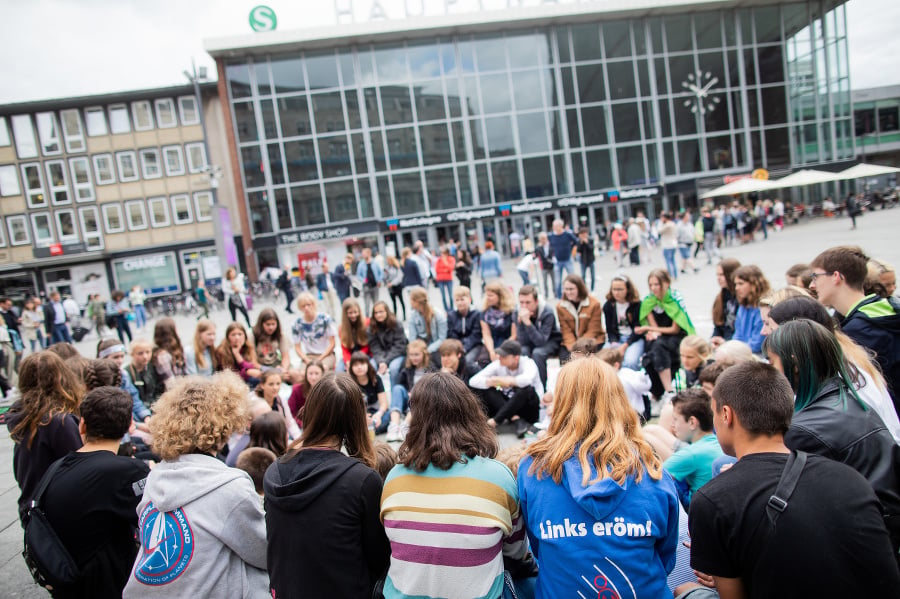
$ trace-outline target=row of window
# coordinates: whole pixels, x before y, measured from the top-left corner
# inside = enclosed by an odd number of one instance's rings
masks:
[[[144,230],[149,227],[161,228],[211,220],[212,192],[203,191],[193,193],[193,203],[189,194],[179,194],[127,201],[123,204],[113,203],[81,207],[74,209],[35,212],[28,215],[6,216],[6,227],[11,245],[16,246],[33,243],[36,247],[45,247],[54,243],[76,243],[83,240],[88,251],[104,249],[103,232],[107,234]],[[0,247],[5,247],[6,241],[3,228],[0,224]],[[102,212],[103,231],[100,225]]]
[[[137,181],[142,176],[146,180],[169,176],[185,175],[185,168],[190,173],[202,173],[207,165],[204,145],[200,143],[191,143],[184,146],[178,145],[115,152],[115,161],[111,153],[93,155],[90,159],[85,156],[68,158],[68,172],[63,159],[43,161],[43,166],[37,162],[20,164],[23,185],[20,187],[16,165],[0,165],[0,197],[21,195],[23,187],[29,208],[42,208],[48,205],[48,194],[53,206],[71,203],[73,193],[77,202],[95,201],[94,185],[110,185],[118,181],[122,183]],[[93,179],[91,169],[91,160],[93,164]]]
[[[176,99],[162,98],[153,101],[145,100],[133,102],[129,105],[124,103],[84,108],[83,112],[76,108],[59,111],[58,119],[56,113],[51,111],[11,116],[12,136],[19,159],[37,158],[39,154],[46,157],[60,155],[63,151],[63,144],[67,153],[75,153],[87,151],[85,136],[91,137],[151,130],[157,127],[162,129],[177,127],[180,121],[182,125],[199,125],[199,114],[195,96],[183,96]],[[12,142],[5,118],[0,117],[0,146],[9,146]]]

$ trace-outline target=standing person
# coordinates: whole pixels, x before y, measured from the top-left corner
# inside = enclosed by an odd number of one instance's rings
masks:
[[[595,284],[595,253],[594,242],[589,236],[589,231],[587,227],[582,227],[579,231],[578,238],[577,251],[579,258],[579,262],[581,269],[581,276],[587,283],[587,272],[591,274],[590,291],[593,292]]]
[[[627,247],[628,234],[621,222],[616,222],[614,225],[613,230],[610,236],[614,253],[616,258],[617,266],[621,268],[624,267],[624,260]]]
[[[711,577],[721,599],[777,597],[896,597],[900,591],[900,578],[881,516],[881,506],[867,481],[850,468],[831,459],[789,451],[784,440],[791,424],[794,392],[776,367],[756,362],[747,362],[731,367],[720,375],[713,392],[714,425],[718,440],[726,454],[739,458],[737,462],[695,493],[690,512],[691,566]],[[784,500],[782,512],[771,508],[773,495]],[[788,476],[796,486],[787,491],[781,483]]]
[[[197,301],[198,306],[202,312],[202,315],[198,316],[198,320],[202,318],[207,319],[209,318],[209,298],[208,291],[203,280],[201,279],[197,281],[197,285],[194,291]]]
[[[105,302],[100,299],[100,294],[95,294],[91,296],[88,306],[90,317],[94,324],[98,337],[102,338],[105,326],[106,326],[106,315]]]
[[[329,266],[326,260],[322,262],[321,270],[315,277],[315,286],[323,302],[327,307],[328,313],[336,316],[338,308],[341,304],[338,300],[334,287],[333,278],[329,271]]]
[[[219,369],[216,360],[216,325],[208,319],[201,319],[196,326],[192,344],[184,348],[185,366],[186,375],[195,375],[210,376]]]
[[[736,297],[734,274],[741,265],[737,259],[729,257],[722,260],[716,265],[717,280],[720,290],[716,297],[712,310],[712,319],[714,326],[711,342],[714,349],[734,336],[737,313],[740,304]]]
[[[607,340],[603,325],[603,308],[597,299],[591,295],[580,276],[576,274],[571,274],[566,277],[562,287],[563,295],[556,308],[562,339],[559,351],[561,364],[567,362],[572,348],[577,340],[584,337],[592,337],[599,346]]]
[[[33,306],[32,312],[26,318],[38,323],[35,332],[38,342],[38,348],[42,349],[46,348],[47,344],[48,338],[45,334],[46,330],[45,321],[45,313],[42,307],[40,298],[33,296],[28,298]],[[26,317],[25,313],[23,311],[23,322]]]
[[[147,324],[147,318],[144,304],[146,300],[146,296],[141,286],[140,285],[136,285],[130,290],[128,298],[134,315],[135,325],[139,331]]]
[[[482,279],[482,289],[483,293],[488,279],[494,279],[502,277],[502,267],[500,254],[494,249],[494,245],[492,241],[485,242],[485,252],[480,256],[479,267],[479,274]]]
[[[856,217],[862,213],[856,194],[855,195],[853,192],[849,193],[845,202],[848,216],[851,218],[852,223],[851,230],[856,229]]]
[[[483,343],[481,321],[481,312],[471,306],[472,302],[471,292],[467,286],[459,286],[454,291],[454,309],[447,313],[447,339],[458,340],[463,345],[466,362],[472,370],[478,371],[491,360]]]
[[[15,444],[13,450],[13,473],[21,492],[18,500],[19,516],[24,527],[25,515],[40,481],[49,466],[55,461],[83,446],[79,431],[78,409],[84,393],[83,384],[57,354],[51,351],[42,351],[26,357],[20,365],[18,387],[21,396],[8,411],[6,422],[10,437]]]
[[[699,272],[699,268],[695,264],[691,255],[691,248],[694,243],[696,235],[696,227],[691,221],[691,216],[689,212],[685,212],[678,223],[676,237],[678,245],[678,249],[682,259],[681,273],[690,271]]]
[[[517,230],[513,230],[509,235],[511,257],[516,258],[520,256],[522,252],[521,251],[522,235]]]
[[[351,282],[350,277],[352,273],[353,254],[346,254],[343,262],[336,267],[332,276],[332,281],[340,303],[342,304],[344,300],[351,296]]]
[[[678,533],[678,503],[673,483],[641,433],[637,413],[631,408],[614,369],[595,356],[573,359],[561,369],[555,386],[553,411],[546,437],[529,446],[519,468],[519,497],[529,541],[539,567],[535,597],[575,597],[586,584],[600,597],[616,597],[615,587],[625,596],[671,598],[665,576],[674,568]]]
[[[634,218],[628,220],[627,235],[627,245],[629,252],[629,262],[630,266],[640,265],[640,249],[643,237],[643,232],[640,226]]]
[[[365,310],[367,314],[371,313],[371,309],[378,298],[379,289],[382,285],[384,281],[384,273],[382,268],[377,262],[373,260],[371,247],[362,249],[362,258],[357,266],[356,275],[363,283],[363,294]]]
[[[496,437],[481,418],[477,399],[455,375],[441,372],[424,376],[414,389],[409,402],[416,415],[399,453],[400,463],[387,475],[381,501],[381,515],[391,546],[391,560],[384,587],[384,598],[389,599],[404,597],[500,597],[504,593],[504,568],[533,570],[522,528],[515,479],[504,465],[494,460],[498,450]],[[454,549],[448,551],[446,542],[451,539]]]
[[[398,300],[403,311],[403,318],[406,319],[406,306],[404,302],[402,291],[403,291],[403,281],[404,275],[402,267],[396,257],[389,255],[386,259],[385,274],[385,284],[388,288],[394,314],[399,314],[397,307]]]
[[[55,586],[51,593],[56,598],[81,597],[112,598],[121,596],[137,553],[134,537],[138,522],[136,511],[149,470],[143,461],[117,455],[120,443],[132,424],[132,400],[125,391],[112,387],[100,387],[88,393],[80,405],[79,433],[84,443],[82,447],[66,455],[55,471],[41,499],[41,508],[48,522],[75,561],[79,574],[76,581],[69,585]]]
[[[793,389],[794,413],[789,431],[784,435],[784,444],[790,449],[818,454],[851,466],[870,482],[883,507],[883,512],[895,555],[900,547],[900,449],[880,417],[865,405],[853,385],[846,360],[835,336],[821,325],[809,320],[801,319],[784,323],[766,339],[764,348],[772,365],[784,373]]]
[[[785,206],[782,200],[779,198],[775,200],[772,210],[774,217],[774,226],[777,231],[782,231],[784,224]]]
[[[550,299],[551,295],[559,297],[555,295],[554,262],[552,249],[549,243],[549,239],[547,233],[541,232],[538,236],[538,243],[535,249],[535,254],[540,264],[540,270],[538,275],[545,299]]]
[[[480,395],[488,419],[486,423],[493,428],[514,416],[518,416],[515,429],[518,437],[523,438],[529,427],[539,420],[539,398],[544,396],[544,388],[536,365],[532,359],[522,355],[521,345],[513,339],[509,339],[496,349],[497,359],[471,378],[469,383],[472,388],[481,390]]]
[[[412,254],[412,250],[405,246],[401,251],[401,268],[403,272],[403,276],[401,285],[408,295],[410,290],[415,287],[423,287],[426,283],[427,278],[423,280],[417,259]],[[401,304],[403,308],[404,317],[403,320],[407,321],[407,310],[406,305],[401,298]],[[399,315],[399,312],[394,312]]]
[[[481,323],[482,341],[492,361],[497,359],[495,348],[499,347],[506,339],[516,339],[517,335],[516,327],[515,306],[514,300],[508,288],[501,282],[495,282],[485,287],[483,308],[481,314]]]
[[[763,323],[760,313],[760,299],[770,291],[770,285],[760,268],[754,265],[744,265],[734,271],[734,280],[735,296],[739,304],[734,324],[734,334],[732,339],[743,342],[749,345],[754,354],[761,354],[763,338],[762,331]]]
[[[706,253],[708,266],[713,264],[713,256],[720,257],[719,251],[716,244],[716,219],[708,208],[704,208],[701,214],[701,224],[703,232],[703,248]]]
[[[667,212],[663,212],[660,217],[662,224],[659,230],[660,239],[667,270],[670,276],[673,280],[677,280],[678,276],[678,270],[675,258],[675,253],[679,246],[678,227],[673,220],[671,213]],[[691,231],[691,240],[693,237],[693,231]]]
[[[43,319],[42,315],[37,309],[33,298],[29,297],[24,303],[21,319],[22,340],[25,345],[29,347],[32,353],[36,352],[39,348],[43,348],[43,336],[41,331]],[[101,330],[98,327],[98,336]]]
[[[642,300],[640,314],[640,325],[635,331],[644,336],[646,343],[647,369],[649,375],[657,377],[654,391],[656,395],[672,391],[672,367],[679,364],[679,348],[683,336],[695,334],[695,330],[684,306],[683,299],[679,292],[670,288],[671,282],[666,271],[657,268],[648,275],[650,293]]]
[[[52,291],[49,297],[50,301],[44,306],[45,325],[51,344],[56,343],[63,342],[74,343],[67,325],[67,317],[61,302],[59,291]],[[120,332],[120,339],[124,344],[124,339]],[[129,330],[129,340],[130,338],[130,328]]]
[[[222,289],[225,296],[225,300],[228,306],[232,321],[236,321],[236,314],[239,310],[243,315],[247,324],[248,328],[252,328],[245,301],[246,289],[244,281],[244,274],[238,273],[234,267],[229,267],[226,273]]]
[[[133,337],[128,318],[129,313],[133,311],[129,300],[121,290],[114,290],[111,295],[111,299],[107,313],[113,316],[118,336],[121,342],[125,344],[125,337],[127,337],[129,342],[133,340]]]
[[[231,435],[244,429],[248,420],[247,388],[236,375],[222,372],[210,378],[190,377],[182,379],[160,399],[150,423],[153,451],[162,458],[150,474],[138,509],[140,550],[123,593],[125,599],[164,597],[238,597],[258,599],[269,597],[266,580],[266,534],[264,513],[250,477],[243,471],[228,467],[216,457]]]
[[[895,298],[881,298],[874,294],[864,295],[863,288],[867,272],[868,257],[861,248],[854,246],[837,246],[820,253],[811,263],[811,289],[816,291],[819,301],[844,315],[840,323],[842,331],[859,344],[873,351],[886,380],[894,402],[895,409],[900,415],[900,301]]]
[[[286,310],[289,314],[293,312],[291,308],[293,301],[293,292],[290,274],[291,270],[289,265],[284,265],[284,267],[276,281],[276,288],[283,292],[286,302]]]
[[[395,383],[403,362],[408,341],[402,325],[397,321],[396,317],[384,301],[380,301],[375,303],[367,332],[367,343],[379,375],[389,374],[391,386]]]
[[[423,287],[411,289],[410,296],[411,316],[408,323],[410,340],[420,339],[426,343],[428,352],[431,354],[436,353],[442,342],[447,338],[447,318],[445,314],[434,310],[430,304],[427,292]]]
[[[548,237],[548,241],[550,245],[552,253],[555,259],[554,270],[554,278],[556,297],[558,298],[562,297],[561,284],[564,272],[568,274],[574,274],[573,254],[578,243],[578,238],[573,234],[571,230],[564,228],[564,221],[561,219],[555,219],[552,224],[552,230]]]
[[[449,249],[445,247],[441,252],[441,255],[435,263],[435,279],[440,292],[445,312],[449,312],[453,307],[453,276],[456,264],[456,260],[450,254]]]
[[[640,361],[644,351],[644,338],[635,331],[640,324],[640,297],[631,279],[623,274],[613,276],[608,294],[602,308],[606,326],[607,340],[610,346],[619,348],[623,351],[622,367],[635,371],[640,370]]]
[[[381,477],[374,471],[375,457],[367,430],[365,404],[359,387],[346,373],[328,373],[310,392],[303,411],[304,428],[300,438],[289,446],[288,453],[269,467],[264,477],[265,515],[268,538],[267,563],[272,597],[288,597],[366,599],[372,596],[376,582],[386,571],[390,556],[390,548],[379,518],[379,506],[383,485]]]
[[[471,288],[472,261],[467,251],[459,249],[457,259],[455,271],[459,285],[464,287]]]
[[[519,307],[516,313],[516,334],[524,355],[533,359],[538,369],[541,381],[546,387],[547,381],[547,362],[550,357],[558,353],[561,341],[561,335],[556,320],[556,316],[552,308],[541,303],[537,287],[532,285],[526,285],[519,289],[518,297]]]
[[[297,306],[300,313],[292,328],[292,338],[295,350],[305,366],[313,359],[321,361],[327,370],[335,369],[336,359],[334,355],[336,328],[333,319],[327,314],[317,311],[314,297],[308,292],[301,292],[297,299]]]

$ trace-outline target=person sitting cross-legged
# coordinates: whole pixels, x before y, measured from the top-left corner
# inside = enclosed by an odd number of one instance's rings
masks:
[[[480,395],[488,417],[488,424],[494,427],[515,416],[519,416],[516,426],[516,434],[521,438],[539,418],[539,399],[545,392],[536,365],[532,359],[522,355],[521,344],[512,340],[506,340],[496,350],[498,359],[473,376],[469,383],[472,388],[481,390]]]

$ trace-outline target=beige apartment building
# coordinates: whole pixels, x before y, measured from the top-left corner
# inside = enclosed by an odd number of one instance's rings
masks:
[[[227,153],[221,107],[214,83],[200,85],[212,157],[207,157],[195,90],[191,85],[0,106],[0,293],[20,302],[25,295],[56,290],[70,294],[83,306],[89,294],[98,293],[108,299],[111,290],[140,284],[151,296],[190,291],[200,277],[214,284],[221,276],[214,238],[214,220],[222,217],[219,210],[213,210],[215,198],[234,215],[233,177]],[[235,217],[230,231],[240,239],[240,224]]]

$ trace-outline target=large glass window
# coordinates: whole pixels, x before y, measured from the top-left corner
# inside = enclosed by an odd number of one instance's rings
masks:
[[[85,119],[88,137],[89,136],[93,137],[107,135],[108,133],[104,111],[102,107],[91,107],[85,109]]]
[[[330,222],[359,219],[359,213],[357,207],[354,185],[352,181],[342,181],[340,182],[327,183],[324,185],[325,191],[325,202],[328,209],[328,218]]]
[[[515,149],[511,119],[507,116],[501,117],[485,118],[485,126],[487,133],[487,139],[489,152],[492,157],[512,155],[515,153]]]
[[[78,109],[65,110],[60,113],[62,124],[62,128],[66,146],[66,150],[71,153],[85,151],[86,148],[80,115]]]
[[[535,113],[521,114],[516,117],[518,127],[519,139],[522,154],[526,154],[549,151],[549,139],[547,133],[546,115],[542,112]]]
[[[16,166],[14,165],[4,165],[0,167],[0,197],[16,196],[21,193]]]
[[[311,95],[311,99],[315,118],[316,130],[318,133],[342,131],[345,129],[344,116],[340,92],[328,92]]]
[[[235,124],[237,128],[238,138],[239,142],[250,142],[259,140],[254,107],[252,102],[237,102],[233,104]]]
[[[57,210],[54,214],[60,243],[70,243],[78,240],[78,233],[75,220],[75,215],[74,210]]]
[[[352,174],[349,148],[347,138],[344,134],[339,136],[319,138],[318,143],[322,174],[323,178],[328,178],[348,176]]]
[[[307,135],[312,132],[312,128],[306,95],[287,98],[278,98],[276,102],[280,121],[282,136],[287,137],[292,137],[302,135]],[[255,122],[251,122],[244,126],[252,126],[252,129],[255,133]],[[244,115],[245,122],[248,117]],[[245,111],[247,107],[242,107]]]
[[[257,235],[260,234],[273,232],[268,193],[265,191],[255,191],[248,194],[250,223],[251,223],[253,233]]]
[[[603,68],[601,64],[593,64],[576,67],[576,74],[578,81],[579,98],[582,103],[587,103],[607,100],[603,75]]]
[[[314,141],[291,141],[284,143],[285,158],[288,180],[292,182],[298,182],[308,180],[314,180],[319,177],[317,168]]]
[[[309,83],[310,89],[325,88],[331,88],[339,86],[338,75],[338,66],[334,54],[330,52],[325,54],[307,54],[305,62]]]
[[[430,125],[424,125],[420,127],[420,133],[422,144],[422,153],[423,161],[426,166],[452,162],[452,157],[450,143],[447,126],[445,123]]]
[[[71,172],[73,185],[75,191],[76,201],[80,202],[93,200],[95,196],[91,178],[90,163],[87,157],[69,158],[69,164]]]
[[[128,109],[125,104],[110,105],[108,109],[109,115],[109,121],[111,132],[115,134],[127,133],[131,131]]]
[[[608,143],[606,124],[606,114],[607,108],[603,106],[592,106],[588,107],[583,107],[581,111],[582,115],[582,128],[584,135],[584,146],[604,145]],[[572,112],[574,117],[574,110]]]
[[[397,211],[397,215],[412,214],[423,212],[425,211],[424,198],[420,177],[418,173],[393,175],[393,188]]]
[[[388,130],[385,134],[389,152],[391,169],[418,167],[418,151],[415,138],[415,130],[411,127],[398,129]]]
[[[553,186],[551,161],[549,156],[538,156],[540,157],[525,158],[522,162],[525,181],[525,197],[530,198],[536,198],[554,195]]]
[[[515,201],[522,199],[522,192],[520,184],[518,164],[513,160],[507,160],[503,161],[493,161],[490,166],[494,192],[494,201],[499,202]]]
[[[290,192],[295,222],[295,226],[300,227],[321,224],[325,223],[325,213],[320,189],[318,185],[306,185],[304,186],[291,186]]]
[[[613,100],[633,98],[637,96],[636,82],[634,74],[634,66],[632,61],[608,63],[607,67],[610,86],[610,98]]]
[[[388,86],[379,88],[382,109],[384,114],[384,124],[391,125],[409,123],[413,121],[412,106],[412,101],[410,95],[409,88],[405,86]]]
[[[257,187],[265,185],[265,170],[260,151],[259,146],[244,147],[241,151],[241,160],[245,182],[248,187]]]
[[[639,141],[641,137],[639,113],[637,105],[633,103],[612,105],[612,116],[614,127],[616,143],[632,141]]]
[[[452,168],[436,170],[427,171],[425,175],[426,185],[428,192],[429,205],[432,210],[436,210],[453,209],[458,207],[458,197]]]
[[[13,134],[15,140],[17,155],[20,159],[34,158],[38,156],[38,150],[31,118],[29,115],[15,115],[11,117],[12,122]]]
[[[587,168],[588,178],[590,182],[590,189],[595,190],[600,190],[607,189],[615,186],[611,164],[610,150],[592,150],[585,153]],[[624,179],[621,183],[628,184]],[[620,157],[619,164],[622,162]]]
[[[572,40],[574,49],[575,61],[581,61],[598,60],[602,58],[602,51],[601,47],[599,26],[596,24],[586,24],[571,27]]]
[[[482,103],[485,114],[508,112],[512,110],[512,100],[509,81],[506,73],[483,75],[479,78],[481,91]]]
[[[100,226],[99,212],[96,206],[80,207],[78,211],[82,232],[85,242],[86,249],[90,251],[102,250],[104,246],[103,238]]]
[[[24,184],[28,206],[32,208],[45,207],[47,204],[43,182],[43,178],[40,165],[36,163],[21,165],[23,182]]]
[[[304,90],[306,89],[304,78],[302,59],[296,57],[287,57],[285,58],[273,58],[270,63],[275,91],[277,93],[291,93]],[[230,81],[232,80],[232,75],[244,74],[242,70],[239,74],[236,67],[229,67],[227,74]],[[232,93],[233,97],[242,97],[250,94],[248,93],[235,94],[232,87]],[[245,85],[249,88],[249,76],[247,73],[247,79]]]

